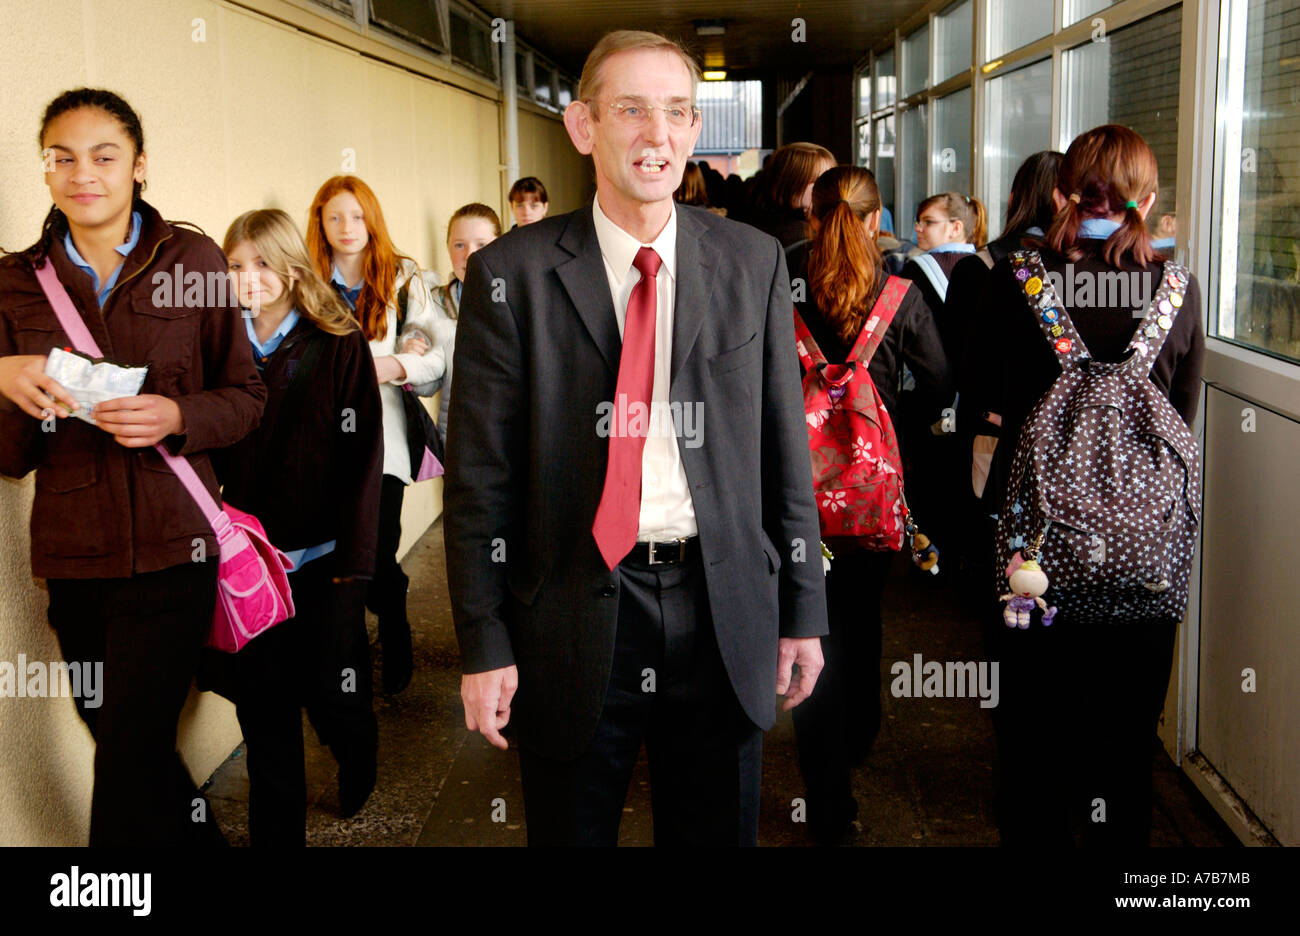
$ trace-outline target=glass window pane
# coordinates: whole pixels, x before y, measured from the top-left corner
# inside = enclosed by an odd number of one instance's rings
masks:
[[[928,23],[903,40],[903,70],[902,95],[905,97],[922,90],[929,85],[929,28]]]
[[[559,92],[558,105],[561,109],[566,108],[573,98],[573,88],[572,83],[565,79],[561,79],[559,83]]]
[[[869,69],[865,68],[856,74],[855,91],[857,98],[857,104],[855,112],[856,118],[869,115],[872,107],[870,95],[871,87],[871,79]]]
[[[1223,154],[1224,166],[1221,252],[1218,315],[1211,315],[1213,330],[1221,336],[1300,362],[1300,195],[1300,155],[1296,129],[1300,124],[1300,104],[1297,93],[1296,64],[1300,59],[1300,0],[1257,0],[1234,15],[1227,112],[1217,116],[1229,124],[1225,138],[1233,141],[1235,125],[1240,127],[1240,149],[1234,146]]]
[[[929,154],[926,131],[926,108],[925,104],[905,110],[902,120],[903,163],[901,167],[901,189],[899,210],[895,217],[895,223],[899,234],[905,239],[915,239],[914,223],[916,219],[918,205],[928,194],[928,174]]]
[[[1064,23],[1070,25],[1101,11],[1114,4],[1117,0],[1066,0]]]
[[[988,59],[993,60],[1004,54],[1052,33],[1054,24],[1054,0],[990,0],[988,8],[988,35],[986,49]]]
[[[871,168],[877,182],[883,205],[893,214],[895,202],[895,116],[891,114],[874,122],[874,140],[875,152]]]
[[[936,16],[936,53],[935,82],[939,83],[961,72],[969,70],[971,66],[973,17],[973,3],[969,0],[964,1]]]
[[[547,105],[552,104],[552,89],[551,85],[553,74],[551,69],[535,62],[535,96],[538,101]]]
[[[875,97],[872,107],[878,111],[895,103],[897,92],[897,80],[895,70],[895,53],[892,47],[887,51],[875,57],[874,71],[875,83]]]
[[[1090,42],[1064,53],[1062,60],[1062,101],[1065,129],[1062,150],[1077,134],[1096,126],[1111,123],[1127,126],[1141,134],[1156,155],[1159,174],[1158,201],[1147,219],[1153,235],[1164,242],[1172,238],[1175,220],[1174,197],[1176,191],[1181,24],[1182,7],[1174,7],[1107,35],[1106,42]]]
[[[971,107],[971,89],[965,88],[936,101],[934,105],[934,128],[932,136],[931,157],[932,175],[935,191],[953,191],[966,195],[970,195]]]
[[[451,39],[451,51],[453,60],[488,76],[495,78],[495,59],[488,29],[476,21],[452,11],[449,18]]]
[[[854,161],[855,165],[869,168],[871,152],[871,123],[868,119],[859,123],[855,128],[857,144],[856,144]]]
[[[1024,159],[1051,146],[1051,92],[1052,60],[1045,60],[987,81],[986,87],[985,137],[983,151],[986,206],[988,211],[990,237],[1000,237],[1007,217],[1007,200],[1015,174]]]
[[[433,3],[411,3],[400,0],[371,0],[369,6],[371,22],[407,40],[441,52],[444,48],[441,25]]]

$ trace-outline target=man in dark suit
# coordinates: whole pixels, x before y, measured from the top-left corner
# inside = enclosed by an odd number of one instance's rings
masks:
[[[762,732],[773,724],[778,693],[789,710],[809,695],[821,667],[820,636],[827,632],[822,564],[784,254],[773,237],[671,201],[701,128],[694,97],[699,68],[674,42],[650,33],[618,32],[605,36],[591,53],[564,122],[577,149],[593,157],[598,192],[592,205],[516,230],[471,256],[458,329],[455,389],[448,418],[445,530],[452,606],[461,651],[466,725],[505,749],[500,731],[509,721],[518,735],[529,843],[615,844],[626,791],[643,740],[650,760],[656,842],[756,844]]]

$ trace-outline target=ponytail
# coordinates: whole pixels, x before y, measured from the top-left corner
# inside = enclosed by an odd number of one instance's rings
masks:
[[[986,208],[980,200],[972,196],[968,196],[964,200],[970,212],[972,222],[968,227],[969,234],[968,242],[973,244],[977,250],[983,248],[987,242],[988,224],[988,218]]]
[[[854,166],[837,166],[822,174],[813,185],[810,216],[817,222],[808,257],[809,294],[843,343],[853,345],[867,318],[883,270],[883,258],[874,238],[868,235],[863,221],[881,207],[879,191],[869,170]]]

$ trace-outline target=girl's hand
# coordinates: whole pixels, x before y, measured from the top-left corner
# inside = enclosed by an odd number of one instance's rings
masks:
[[[406,379],[406,373],[402,363],[390,355],[381,357],[375,359],[375,366],[378,383],[383,384]]]
[[[71,411],[80,408],[77,400],[55,380],[45,375],[46,355],[8,355],[0,358],[0,392],[26,413],[37,419],[45,419],[51,412],[59,418],[65,418]]]
[[[108,400],[95,405],[92,414],[97,424],[112,435],[120,445],[130,448],[153,447],[167,436],[184,433],[184,420],[178,404],[169,398],[153,394],[145,394]]]
[[[421,338],[413,336],[407,339],[403,344],[401,351],[402,353],[422,355],[428,350],[428,346]]]

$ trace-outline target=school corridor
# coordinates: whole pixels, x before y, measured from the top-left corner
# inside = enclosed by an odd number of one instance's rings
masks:
[[[168,761],[152,782],[200,787],[228,844],[249,847],[246,735],[295,740],[284,699],[329,697],[361,788],[374,773],[373,725],[334,676],[358,649],[362,601],[383,603],[388,636],[366,610],[378,731],[377,784],[361,810],[343,819],[335,758],[304,715],[309,846],[513,846],[527,843],[518,746],[502,752],[465,726],[461,671],[471,669],[486,713],[525,667],[540,705],[526,712],[551,797],[588,753],[647,714],[610,707],[647,649],[675,659],[688,702],[645,732],[689,750],[654,762],[696,776],[697,710],[743,776],[734,819],[747,830],[753,742],[777,647],[811,663],[823,609],[843,638],[882,597],[881,732],[850,778],[858,814],[840,845],[998,847],[1011,824],[994,812],[999,768],[1054,795],[1091,767],[1124,790],[1143,767],[1128,719],[1150,736],[1155,847],[1300,846],[1300,546],[1300,0],[220,0],[0,0],[0,742],[0,846],[79,846],[129,823],[104,803],[149,799],[117,759],[110,784],[99,729],[127,749],[145,734]],[[306,613],[237,661],[245,703],[205,690],[195,657],[210,625],[211,517],[154,451],[191,445],[200,486],[264,520],[269,538],[293,554]],[[1070,652],[1018,650],[1018,724],[997,723],[993,576],[973,589],[951,557],[994,559],[1003,601],[1041,636],[1054,593],[1078,602]],[[762,742],[760,846],[813,846],[793,715],[781,712]],[[54,376],[88,374],[83,357],[115,364],[105,423],[55,418]],[[1105,466],[1087,441],[1055,461],[1034,448],[1014,462],[1023,426],[1068,412],[1041,437],[1071,445],[1120,409],[1144,428],[1122,432]],[[653,844],[650,775],[643,750],[623,809],[622,844]],[[627,584],[679,571],[687,583],[653,631]],[[904,541],[909,509],[943,555],[937,577],[914,567],[906,544],[885,571],[880,544]],[[820,535],[851,545],[824,603],[804,549]],[[403,570],[414,660],[410,686],[389,693],[404,643]],[[137,727],[157,696],[175,700],[174,731]],[[675,432],[628,430],[627,400],[648,419],[672,409]],[[116,734],[95,721],[101,694],[125,686]],[[479,554],[509,534],[513,566],[502,576]],[[1063,373],[1078,409],[1037,405]],[[820,794],[844,813],[840,751]],[[466,648],[453,629],[446,535],[453,566]],[[708,809],[676,786],[662,815]],[[1078,390],[1094,364],[1120,399]],[[799,716],[805,746],[841,730],[811,725],[810,705]],[[723,800],[732,763],[708,762],[714,795]],[[1022,834],[1044,810],[1030,795],[1018,800]],[[186,835],[198,820],[153,796]],[[1164,460],[1129,458],[1137,435]],[[838,487],[836,466],[875,473]],[[101,338],[92,354],[67,324]]]

